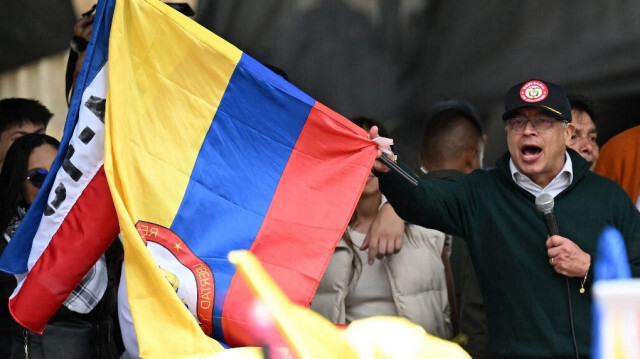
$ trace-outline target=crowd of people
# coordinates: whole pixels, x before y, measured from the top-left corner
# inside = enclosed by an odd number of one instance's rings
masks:
[[[506,93],[503,119],[508,149],[493,168],[482,163],[488,140],[479,111],[467,101],[452,99],[436,102],[425,114],[425,129],[418,159],[422,172],[415,187],[379,161],[375,163],[352,216],[320,283],[310,308],[340,326],[375,315],[402,316],[422,327],[427,333],[459,343],[474,358],[562,358],[590,356],[592,335],[592,297],[590,292],[598,237],[606,226],[615,226],[625,239],[632,276],[640,277],[640,126],[629,129],[608,141],[600,150],[597,141],[597,117],[592,100],[582,95],[567,94],[561,86],[535,78],[515,85]],[[124,352],[116,310],[116,281],[123,252],[117,241],[74,291],[74,297],[94,299],[81,313],[64,304],[47,325],[42,335],[29,331],[13,320],[8,310],[8,300],[16,285],[15,276],[0,272],[0,358],[117,358]],[[11,239],[49,172],[60,142],[44,133],[53,114],[35,99],[9,98],[0,100],[0,231],[0,255]],[[66,82],[67,94],[71,94],[90,36],[93,17],[89,11],[76,25]],[[545,193],[553,197],[557,231],[548,227],[536,206],[536,199]],[[371,139],[392,137],[376,119],[357,117],[352,121],[370,133]],[[108,283],[105,290],[91,293],[91,279],[102,274]],[[396,160],[392,147],[381,141],[379,155]],[[401,158],[399,166],[412,174]],[[597,202],[597,210],[584,210]]]
[[[625,238],[632,276],[640,276],[640,217],[631,200],[638,199],[638,139],[637,127],[611,139],[603,148],[618,155],[599,159],[595,105],[585,95],[566,94],[562,87],[546,81],[531,80],[513,86],[506,95],[504,116],[508,151],[491,169],[483,164],[483,151],[488,142],[478,111],[468,102],[457,100],[440,101],[427,110],[425,131],[418,158],[422,175],[418,186],[414,187],[381,163],[376,164],[347,230],[338,245],[311,307],[335,323],[344,324],[373,315],[400,315],[420,324],[427,332],[457,342],[475,358],[557,358],[590,356],[592,335],[591,318],[592,299],[590,293],[598,236],[607,225],[616,227]],[[369,258],[365,252],[368,231],[383,222],[390,228],[397,228],[393,218],[375,217],[388,204],[406,223],[400,252],[397,244],[378,243],[378,247],[396,249],[378,263],[361,264]],[[428,276],[418,260],[408,265],[405,260],[420,253],[411,234],[417,224],[425,234],[418,243],[430,243],[432,253],[418,255],[438,264]],[[543,194],[551,195],[554,200],[558,231],[548,228],[535,200]],[[373,138],[389,136],[384,128],[372,120],[355,119]],[[585,203],[607,201],[606,209],[584,214]],[[407,303],[432,313],[417,313],[407,309]],[[430,284],[434,275],[439,277],[439,285]],[[393,159],[392,148],[382,149]],[[616,183],[595,174],[597,170]],[[410,173],[409,167],[400,161],[400,165]],[[401,271],[407,265],[414,271]],[[443,324],[451,327],[441,331]]]
[[[122,249],[117,242],[87,274],[65,302],[49,321],[42,335],[23,328],[9,313],[8,301],[17,284],[16,277],[0,271],[0,358],[117,358],[119,350],[119,335],[117,330],[115,278],[117,265],[122,255]],[[0,226],[3,238],[0,242],[0,255],[8,244],[43,184],[56,155],[60,144],[58,140],[44,133],[52,114],[36,100],[19,98],[0,99],[0,143],[2,147],[0,169]]]

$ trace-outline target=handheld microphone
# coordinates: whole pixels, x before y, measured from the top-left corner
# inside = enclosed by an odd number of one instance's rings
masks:
[[[546,193],[543,193],[537,197],[536,196],[535,203],[536,207],[543,215],[547,229],[548,229],[549,235],[559,235],[559,231],[557,225],[553,209],[554,207],[554,198],[550,195]]]
[[[553,209],[554,207],[554,199],[551,195],[544,193],[535,198],[535,203],[536,207],[543,215],[546,226],[550,235],[559,235],[559,232],[555,218]],[[579,358],[579,352],[575,332],[571,300],[569,278],[565,276],[565,283],[566,281],[569,314],[573,344],[576,356],[576,358]]]

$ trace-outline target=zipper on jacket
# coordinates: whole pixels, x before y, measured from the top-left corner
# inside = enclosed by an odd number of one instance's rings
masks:
[[[29,341],[28,332],[27,330],[23,330],[24,340],[24,346],[25,358],[28,359],[29,359]]]

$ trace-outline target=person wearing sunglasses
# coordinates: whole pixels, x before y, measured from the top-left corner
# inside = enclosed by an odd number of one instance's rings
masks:
[[[57,311],[47,325],[42,335],[27,330],[14,321],[8,310],[8,300],[17,284],[14,276],[0,271],[0,358],[117,358],[117,350],[114,338],[114,326],[112,318],[115,308],[115,291],[112,285],[107,284],[107,288],[100,297],[96,297],[96,292],[87,292],[84,288],[92,288],[91,278],[102,278],[107,282],[107,275],[100,277],[100,270],[92,268],[71,296],[86,298],[90,294],[97,303],[88,313],[79,313],[70,309],[64,305]],[[43,134],[31,133],[18,138],[8,150],[3,167],[0,171],[0,228],[2,235],[0,242],[0,255],[16,231],[24,216],[40,190],[57,153],[60,143],[54,138]]]
[[[0,172],[0,228],[6,232],[6,228],[17,225],[39,191],[57,153],[59,142],[55,138],[42,134],[29,134],[18,138],[8,150],[4,166]],[[9,229],[9,238],[13,235],[14,229]]]

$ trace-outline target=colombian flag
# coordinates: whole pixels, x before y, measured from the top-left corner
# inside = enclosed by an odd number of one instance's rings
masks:
[[[377,152],[377,145],[367,138],[365,131],[311,98],[243,52],[157,0],[117,0],[111,26],[109,49],[104,166],[118,216],[125,249],[126,292],[141,356],[178,357],[220,349],[206,335],[232,345],[260,345],[252,337],[254,322],[251,313],[251,292],[226,257],[231,250],[246,249],[255,254],[293,303],[308,306],[335,246],[353,212]]]

